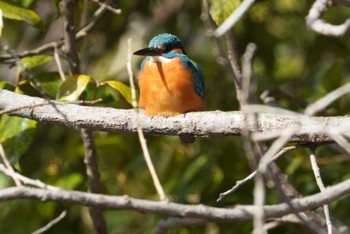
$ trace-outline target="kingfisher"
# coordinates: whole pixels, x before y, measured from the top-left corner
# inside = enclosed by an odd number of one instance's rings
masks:
[[[155,36],[150,42],[148,47],[134,52],[134,55],[147,56],[142,62],[139,77],[139,86],[140,90],[139,107],[145,109],[145,114],[151,116],[172,116],[193,111],[204,111],[204,77],[197,63],[187,57],[182,41],[177,36],[167,33]]]

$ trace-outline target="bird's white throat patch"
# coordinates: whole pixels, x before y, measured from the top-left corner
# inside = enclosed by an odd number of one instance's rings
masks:
[[[171,59],[166,58],[162,56],[151,56],[150,62],[153,63],[167,63],[171,61]]]

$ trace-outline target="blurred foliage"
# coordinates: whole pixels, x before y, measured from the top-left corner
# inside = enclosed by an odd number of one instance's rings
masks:
[[[120,16],[107,12],[92,31],[78,43],[82,74],[79,78],[66,75],[66,82],[61,79],[55,62],[50,53],[23,58],[17,67],[0,64],[0,87],[34,96],[40,96],[31,77],[31,73],[48,96],[57,99],[63,97],[67,100],[77,99],[84,91],[88,100],[103,99],[98,105],[119,108],[130,108],[130,92],[126,67],[128,38],[132,38],[133,50],[143,48],[153,36],[163,32],[173,33],[183,39],[188,55],[200,65],[205,77],[207,110],[237,110],[238,106],[231,77],[217,61],[214,44],[206,35],[206,29],[200,17],[201,13],[200,1],[166,0],[123,1],[114,1],[116,7],[122,9]],[[345,38],[330,38],[317,35],[306,28],[304,19],[311,4],[307,1],[281,0],[258,0],[234,29],[239,55],[243,53],[248,42],[255,42],[258,47],[254,61],[254,82],[256,102],[261,103],[259,97],[265,91],[270,90],[277,105],[301,113],[307,105],[350,80],[349,40]],[[204,204],[222,207],[240,204],[251,204],[253,200],[253,182],[247,183],[232,195],[217,203],[218,195],[233,186],[235,182],[247,176],[251,171],[243,149],[241,137],[222,137],[200,138],[192,145],[182,145],[177,137],[161,136],[147,136],[150,152],[162,183],[171,201],[191,204]],[[0,121],[0,142],[4,145],[7,155],[18,170],[26,176],[65,188],[86,191],[87,187],[83,158],[84,150],[79,134],[76,130],[3,115]],[[95,132],[103,194],[126,195],[147,199],[157,199],[157,195],[145,164],[136,134],[122,134]],[[0,2],[0,8],[4,13],[4,24],[2,40],[17,52],[34,49],[39,46],[62,38],[63,32],[58,1],[40,0],[9,0]],[[74,205],[26,201],[0,202],[0,233],[29,233],[41,227],[65,210],[69,212],[62,221],[50,229],[49,233],[94,233],[87,209]],[[307,149],[300,149],[288,153],[277,162],[303,196],[318,192],[309,161]],[[106,211],[105,215],[110,233],[151,233],[158,220],[164,216],[143,214],[131,211]],[[325,185],[332,185],[350,177],[348,168],[349,158],[335,147],[325,146],[316,151]],[[251,222],[211,223],[206,226],[181,228],[170,233],[244,233],[250,233],[252,226]],[[234,0],[213,0],[212,14],[218,24],[227,18],[240,1]],[[88,0],[80,0],[75,14],[77,29],[87,23],[98,5]],[[350,225],[349,197],[331,203],[331,211],[345,224]],[[332,104],[323,115],[347,115],[350,99],[348,95]],[[350,16],[349,11],[340,7],[336,7],[328,12],[325,17],[329,22],[340,23]],[[270,233],[309,233],[306,229],[297,225],[290,224],[272,230]],[[267,204],[281,203],[273,188],[269,188],[267,194]],[[0,187],[13,186],[13,181],[0,173]],[[132,63],[136,75],[138,70],[141,60],[135,57]],[[63,70],[67,69],[66,57],[60,53]],[[11,5],[8,11],[3,6]]]

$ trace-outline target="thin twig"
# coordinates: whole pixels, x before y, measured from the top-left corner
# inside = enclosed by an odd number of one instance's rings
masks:
[[[220,37],[226,33],[233,27],[254,2],[256,0],[244,0],[240,5],[225,21],[225,22],[220,25],[217,30],[216,30],[214,35],[217,37]]]
[[[58,50],[57,45],[54,49],[54,56],[55,60],[58,70],[59,73],[62,80],[62,81],[66,81],[66,79],[65,74],[63,70],[61,61],[58,53]]]
[[[41,84],[38,80],[34,75],[32,71],[28,66],[28,64],[22,61],[15,50],[13,49],[6,43],[1,39],[0,40],[0,45],[8,54],[14,60],[13,62],[17,67],[18,70],[16,80],[17,84],[20,80],[21,76],[25,77],[26,76],[33,88],[37,90],[41,95],[43,97],[49,101],[51,100],[50,96],[46,91],[42,89]]]
[[[346,139],[341,131],[338,130],[340,129],[333,129],[329,128],[328,130],[327,128],[327,133],[341,148],[345,150],[348,155],[350,155],[350,144],[348,140]]]
[[[16,172],[15,171],[12,166],[8,159],[7,158],[7,157],[2,144],[0,142],[0,155],[4,164],[6,167],[12,174]],[[18,186],[20,186],[23,184],[15,177],[11,177],[15,183],[17,187]]]
[[[317,164],[316,156],[315,155],[315,151],[316,151],[315,147],[311,147],[310,150],[310,159],[313,172],[318,186],[321,192],[321,193],[326,191],[326,189],[324,185],[320,174],[320,170]],[[323,206],[325,215],[328,233],[328,234],[332,234],[332,222],[331,224],[329,209],[328,204],[324,204]]]
[[[131,63],[131,58],[132,54],[131,49],[131,39],[129,39],[128,42],[128,49],[127,68],[129,76],[129,80],[131,88],[132,96],[132,105],[135,110],[136,114],[136,121],[138,137],[140,142],[144,157],[145,160],[149,170],[154,184],[160,198],[160,200],[165,200],[167,199],[162,186],[160,182],[153,164],[150,155],[147,145],[147,143],[143,133],[140,121],[139,111],[137,105],[135,84],[134,84],[132,68]]]
[[[256,169],[255,171],[254,171],[246,177],[244,179],[236,181],[235,185],[230,189],[225,192],[221,193],[220,194],[218,200],[217,198],[217,202],[221,201],[223,198],[231,194],[244,184],[252,179],[256,175],[257,171]],[[287,152],[298,148],[301,146],[290,146],[284,148],[274,156],[271,160],[271,162],[276,160],[281,156]]]
[[[253,73],[253,69],[252,62],[254,54],[257,48],[256,44],[252,43],[249,43],[246,48],[246,50],[242,57],[242,94],[241,101],[242,99],[242,104],[248,104],[250,103],[251,93],[251,81]]]
[[[239,65],[238,55],[234,46],[234,39],[232,34],[227,35],[226,41],[228,44],[228,48],[227,55],[225,51],[226,49],[220,39],[214,36],[213,35],[217,27],[210,14],[209,4],[209,0],[203,0],[202,9],[202,19],[207,26],[208,36],[213,40],[216,50],[216,54],[218,58],[218,62],[223,65],[226,69],[229,75],[231,76],[235,86],[236,94],[238,100],[240,99],[241,75],[241,71]]]
[[[242,69],[240,63],[239,55],[236,48],[236,44],[234,34],[233,32],[228,32],[225,38],[226,39],[227,51],[227,58],[232,69],[234,76],[232,77],[234,82],[236,93],[237,100],[238,100],[241,106],[243,105],[242,100],[242,84],[243,80],[242,73]]]
[[[334,90],[315,102],[310,105],[305,109],[304,113],[309,116],[314,115],[319,112],[323,110],[333,102],[340,98],[346,94],[350,92],[350,84],[346,84]]]
[[[292,204],[291,200],[293,197],[297,197],[299,194],[295,189],[289,182],[286,176],[280,172],[280,170],[275,163],[270,163],[269,168],[271,171],[270,175],[271,174],[274,184],[276,190],[282,199],[290,208],[294,214],[302,223],[316,234],[324,234],[323,229],[322,227],[313,221],[311,217],[309,218],[306,212],[300,212],[300,210]],[[309,211],[312,212],[317,212],[315,211]]]
[[[254,214],[253,220],[254,228],[252,233],[255,234],[263,234],[267,233],[265,229],[264,231],[265,219],[265,213],[264,209],[266,192],[265,189],[265,181],[262,173],[258,171],[255,177],[254,178],[254,204],[257,208],[256,212]]]
[[[98,0],[90,0],[95,3],[96,3],[101,6],[103,6],[108,10],[118,15],[121,14],[122,10],[120,9],[113,8],[113,7],[109,5]]]
[[[264,154],[261,159],[258,166],[258,171],[259,171],[263,174],[265,174],[267,169],[270,162],[272,162],[275,157],[275,156],[280,150],[289,140],[294,133],[299,129],[296,128],[290,128],[292,129],[287,129],[281,132],[280,137],[276,140],[273,143],[269,148]]]
[[[56,191],[60,190],[60,188],[49,185],[46,184],[39,180],[34,180],[24,176],[16,172],[14,172],[5,167],[3,164],[0,164],[0,171],[4,173],[6,175],[12,178],[14,178],[24,184],[34,186],[40,188],[49,190]]]
[[[39,234],[44,233],[49,230],[52,226],[56,224],[60,221],[65,217],[67,213],[66,211],[62,211],[60,215],[54,219],[50,221],[50,222],[43,227],[31,233],[34,234]]]
[[[321,17],[325,14],[328,9],[328,6],[330,2],[329,0],[316,0],[310,9],[307,17],[306,18],[306,23],[310,29],[311,28],[314,31],[320,34],[328,36],[333,36],[338,37],[343,36],[349,33],[350,27],[350,19],[347,19],[343,24],[339,25],[333,25],[328,23],[321,19]]]
[[[24,51],[15,55],[19,58],[20,58],[38,55],[51,51],[52,51],[56,48],[61,48],[64,44],[64,40],[62,39],[57,40],[59,41],[52,42],[42,45],[35,49],[28,51]],[[88,34],[94,27],[97,23],[98,21],[103,15],[107,9],[104,5],[102,5],[95,11],[89,22],[80,29],[78,31],[75,36],[76,40],[80,39]],[[15,63],[17,58],[12,55],[13,54],[10,54],[6,55],[0,55],[0,62],[11,63]]]

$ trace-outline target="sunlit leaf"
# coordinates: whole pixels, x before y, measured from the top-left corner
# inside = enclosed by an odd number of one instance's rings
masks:
[[[7,175],[0,173],[0,189],[8,187],[10,180],[10,179]]]
[[[211,0],[211,4],[210,13],[214,21],[219,25],[223,23],[234,11],[240,4],[241,0]]]
[[[15,6],[5,2],[1,1],[0,2],[0,8],[3,12],[3,17],[6,18],[19,21],[24,21],[33,26],[39,29],[44,29],[44,25],[41,19],[34,11],[27,9]]]
[[[0,121],[0,141],[3,145],[5,152],[12,162],[16,162],[22,154],[26,152],[32,141],[34,137],[37,124],[37,122],[33,120],[16,117],[10,117],[6,115],[2,115]]]
[[[69,94],[60,98],[60,101],[74,101],[78,100],[80,95],[84,92],[87,86],[92,79],[91,77],[87,75],[82,74],[76,77],[76,76],[69,77],[66,82],[62,85],[62,89],[63,94],[69,93]]]
[[[132,102],[131,88],[123,83],[119,81],[113,80],[111,81],[106,81],[107,84],[111,87],[119,92],[127,101],[127,102],[131,104]]]
[[[3,14],[1,8],[0,10],[0,38],[2,36],[3,24]]]
[[[26,64],[27,68],[34,68],[42,65],[47,63],[48,62],[52,59],[52,56],[48,55],[34,55],[36,56],[26,57],[21,59],[21,62]]]
[[[60,176],[60,178],[55,185],[55,186],[66,189],[75,189],[83,180],[84,179],[82,175],[78,173],[72,173],[66,176]]]

